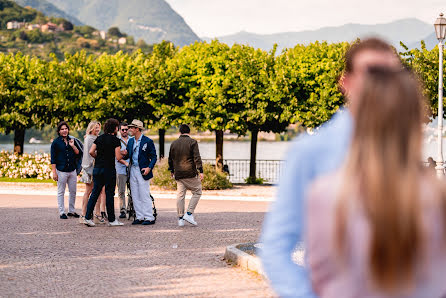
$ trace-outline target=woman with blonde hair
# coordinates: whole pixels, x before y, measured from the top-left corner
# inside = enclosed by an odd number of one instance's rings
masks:
[[[409,71],[372,68],[367,71],[361,92],[355,100],[360,103],[351,108],[354,122],[353,138],[346,163],[339,171],[315,181],[308,195],[306,236],[307,240],[307,257],[312,283],[316,294],[321,297],[442,297],[446,292],[446,211],[442,186],[422,165],[422,125],[427,112],[419,83]]]
[[[80,181],[86,184],[85,191],[83,196],[82,205],[82,215],[79,221],[82,224],[84,224],[88,200],[93,188],[93,179],[92,179],[94,164],[94,158],[88,153],[95,140],[98,136],[101,130],[101,126],[100,122],[96,121],[91,121],[87,127],[86,134],[84,138],[84,147],[82,163],[82,175]],[[103,215],[105,212],[105,193],[103,192],[100,199],[96,205],[94,218],[97,223],[106,223]]]

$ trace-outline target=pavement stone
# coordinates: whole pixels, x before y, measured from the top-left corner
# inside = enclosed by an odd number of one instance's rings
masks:
[[[275,296],[263,277],[226,263],[223,259],[226,246],[235,243],[254,242],[258,239],[264,214],[268,207],[267,202],[219,201],[201,201],[196,210],[195,217],[200,226],[178,227],[174,200],[156,199],[159,216],[154,226],[132,226],[128,220],[123,220],[126,226],[118,227],[99,226],[91,228],[79,224],[77,219],[60,220],[57,211],[57,200],[55,196],[1,195],[0,197],[0,217],[2,221],[0,228],[0,296],[9,297],[86,297],[96,296],[113,297],[185,297],[270,297]],[[81,200],[77,199],[76,206],[79,211]]]

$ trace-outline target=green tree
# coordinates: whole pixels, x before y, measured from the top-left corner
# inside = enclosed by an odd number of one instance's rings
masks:
[[[7,133],[14,131],[14,152],[22,155],[26,128],[33,127],[41,127],[50,121],[47,107],[50,100],[47,92],[47,85],[48,67],[47,63],[37,58],[31,58],[20,54],[15,55],[11,55],[0,54],[0,131]],[[36,100],[40,100],[40,105]]]
[[[438,95],[439,73],[439,51],[437,46],[431,50],[427,49],[423,40],[420,49],[417,48],[409,50],[402,42],[401,45],[406,50],[400,53],[403,64],[410,68],[416,73],[423,83],[423,90],[424,94],[428,99],[433,118],[438,115]],[[443,83],[443,91],[446,84],[446,72],[444,72]],[[446,104],[444,101],[443,103],[444,107]],[[446,117],[445,113],[443,117]]]
[[[187,123],[191,123],[195,127],[201,130],[209,130],[216,133],[216,165],[221,168],[223,163],[223,132],[226,130],[232,130],[233,118],[239,117],[238,111],[229,107],[238,107],[231,103],[226,91],[230,89],[228,77],[229,60],[230,48],[226,45],[215,40],[210,43],[202,42],[197,42],[192,45],[184,47],[182,49],[175,58],[177,65],[177,75],[181,81],[180,86],[188,88],[181,109],[181,120]]]

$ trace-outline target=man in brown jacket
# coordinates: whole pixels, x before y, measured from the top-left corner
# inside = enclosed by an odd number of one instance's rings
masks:
[[[197,141],[190,137],[190,129],[188,125],[182,124],[180,127],[180,137],[171,144],[169,154],[168,162],[172,177],[177,181],[177,210],[179,218],[178,223],[179,226],[184,226],[184,221],[186,221],[193,225],[198,225],[193,216],[193,213],[197,205],[202,193],[203,168]],[[187,189],[193,193],[186,214],[184,213],[185,207],[185,197]]]

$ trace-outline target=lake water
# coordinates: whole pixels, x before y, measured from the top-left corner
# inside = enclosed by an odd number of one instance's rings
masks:
[[[285,158],[285,155],[289,146],[290,142],[259,142],[257,148],[257,159],[262,160],[268,159],[271,160],[281,160]],[[230,141],[225,141],[223,147],[224,159],[250,159],[250,142]],[[215,159],[215,153],[216,147],[214,142],[199,142],[199,147],[202,159]],[[25,144],[24,149],[25,153],[32,153],[36,152],[41,153],[50,153],[50,144]],[[13,151],[13,144],[0,144],[0,150]],[[171,142],[166,142],[165,149],[167,156]],[[159,143],[154,143],[158,154],[159,152]]]
[[[285,159],[288,148],[292,142],[259,142],[257,146],[257,160],[281,160]],[[223,148],[224,159],[250,159],[250,142],[230,141],[225,141]],[[436,159],[437,157],[437,146],[436,139],[431,136],[426,136],[423,151],[423,160],[426,160],[430,156]],[[215,159],[215,142],[199,142],[200,153],[203,159]],[[50,144],[25,144],[24,149],[26,153],[42,152],[49,153],[50,151]],[[0,150],[13,151],[13,144],[0,144]],[[171,142],[166,142],[165,150],[167,156]],[[159,144],[155,142],[157,153],[159,153]],[[444,142],[444,146],[446,146],[446,142]]]

